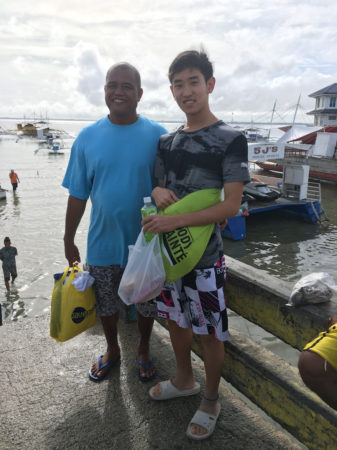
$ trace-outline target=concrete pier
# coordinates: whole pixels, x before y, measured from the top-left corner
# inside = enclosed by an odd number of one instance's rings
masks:
[[[200,442],[190,441],[185,435],[186,428],[200,401],[201,395],[164,402],[153,402],[146,392],[156,382],[142,383],[138,380],[135,361],[138,336],[137,324],[120,322],[121,365],[112,369],[108,377],[102,383],[92,383],[88,377],[88,368],[105,349],[105,339],[99,326],[88,331],[64,343],[58,343],[49,337],[49,316],[3,325],[0,329],[0,382],[1,386],[0,425],[0,450],[23,449],[27,450],[52,449],[167,449],[254,449],[265,450],[305,448],[279,427],[269,422],[232,392],[225,383],[221,384],[220,393],[222,410],[215,432],[209,440]],[[155,324],[152,340],[152,351],[158,370],[157,380],[165,380],[175,375],[175,361],[168,336],[159,324]],[[204,367],[196,357],[193,363],[196,379],[204,386]]]
[[[112,369],[107,379],[97,385],[88,379],[88,369],[105,348],[105,340],[100,325],[64,343],[57,343],[49,337],[49,316],[5,324],[0,329],[0,449],[89,449],[99,447],[117,449],[251,449],[337,449],[337,412],[329,407],[304,385],[295,367],[250,339],[230,326],[231,339],[225,343],[225,360],[222,371],[223,379],[220,390],[222,410],[214,435],[208,440],[200,443],[188,439],[185,434],[188,423],[199,405],[201,394],[193,397],[155,403],[148,395],[148,389],[156,382],[175,376],[175,361],[169,338],[163,321],[156,323],[152,338],[152,354],[155,358],[159,376],[152,383],[141,383],[137,378],[136,352],[138,339],[137,324],[120,320],[121,365]],[[268,331],[299,351],[324,328],[324,319],[337,313],[336,300],[321,304],[292,307],[286,306],[292,286],[227,256],[226,302],[231,310]],[[200,342],[196,338],[193,345],[195,378],[204,386],[204,372]],[[248,399],[260,408],[252,406]]]

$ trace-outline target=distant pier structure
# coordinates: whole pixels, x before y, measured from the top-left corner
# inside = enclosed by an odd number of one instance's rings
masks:
[[[334,83],[313,93],[308,96],[316,99],[315,109],[307,113],[309,115],[314,115],[314,126],[337,126],[337,83]]]

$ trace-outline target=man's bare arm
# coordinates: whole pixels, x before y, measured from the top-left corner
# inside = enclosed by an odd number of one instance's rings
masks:
[[[79,225],[85,210],[86,206],[87,200],[82,200],[75,197],[69,195],[65,223],[65,229],[64,240],[65,256],[68,261],[70,267],[76,262],[81,262],[79,251],[77,247],[74,242],[77,229]]]

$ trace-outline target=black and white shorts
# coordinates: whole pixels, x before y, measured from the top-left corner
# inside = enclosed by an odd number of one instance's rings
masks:
[[[220,260],[215,263],[213,267],[202,269],[195,269],[180,279],[172,283],[166,283],[161,293],[161,296],[157,298],[157,317],[174,321],[182,328],[191,328],[195,334],[204,335],[214,335],[219,341],[226,341],[229,337],[227,312],[224,293],[224,289],[226,273],[225,268],[225,259],[223,255]]]
[[[89,265],[89,273],[96,279],[93,285],[96,296],[96,313],[98,317],[106,317],[115,314],[120,310],[122,302],[118,294],[118,289],[124,271],[125,270],[118,265],[98,266]],[[156,317],[156,300],[152,300],[144,303],[139,303],[135,305],[137,311],[144,317]]]

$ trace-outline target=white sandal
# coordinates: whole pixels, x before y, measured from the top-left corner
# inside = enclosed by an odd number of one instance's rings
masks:
[[[159,383],[160,387],[160,396],[153,396],[153,390],[157,385],[153,386],[149,391],[150,397],[154,400],[166,400],[175,398],[180,397],[189,396],[197,394],[200,392],[200,384],[196,381],[193,388],[189,389],[180,390],[176,388],[170,380],[166,380]]]
[[[218,418],[221,410],[221,406],[222,405],[218,404],[218,409],[215,415],[210,414],[200,410],[197,410],[190,422],[187,429],[186,434],[189,438],[196,440],[202,440],[208,438],[213,433]],[[198,435],[191,433],[190,429],[192,424],[201,426],[208,431],[204,434]]]

